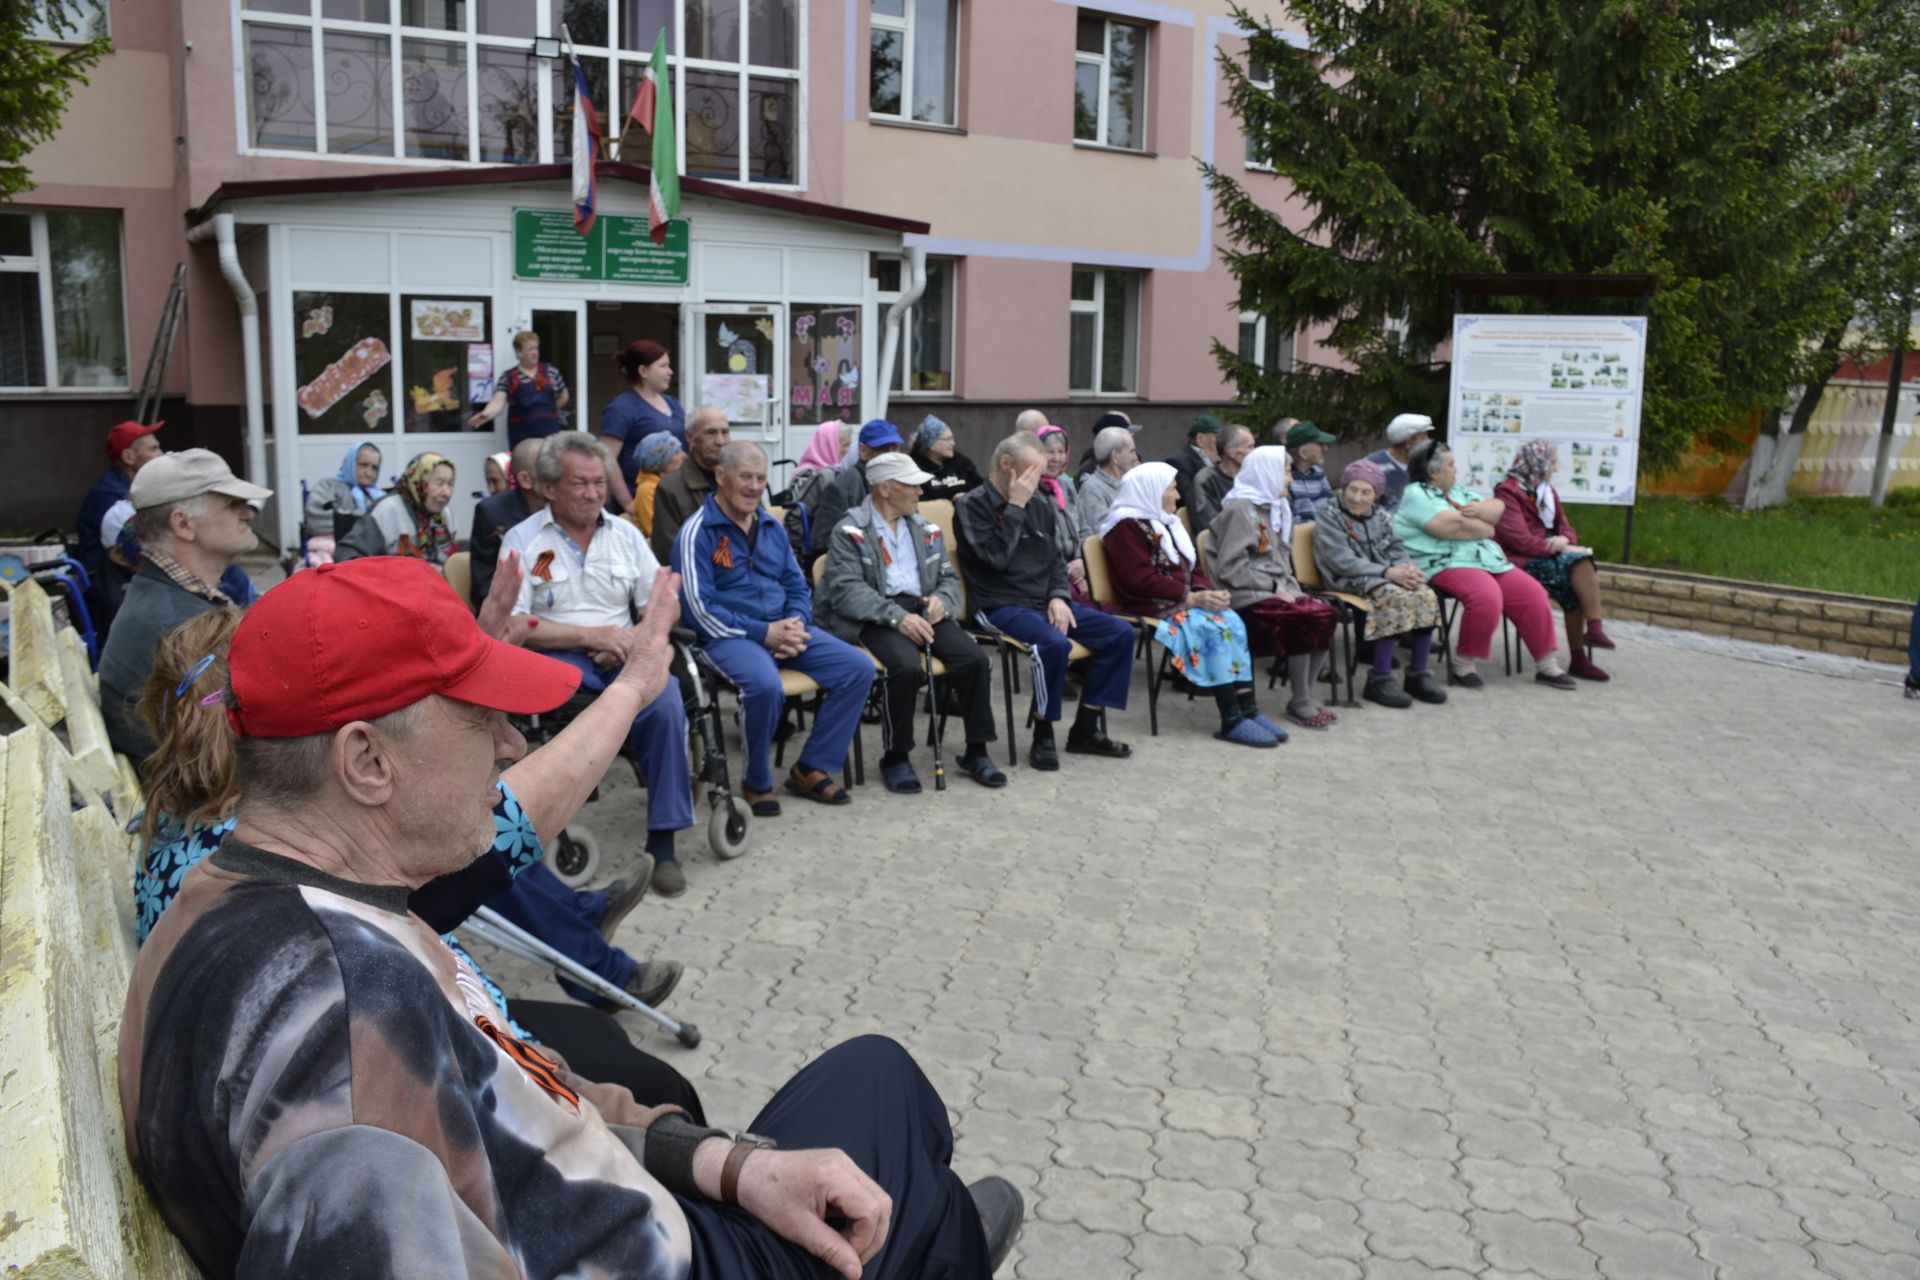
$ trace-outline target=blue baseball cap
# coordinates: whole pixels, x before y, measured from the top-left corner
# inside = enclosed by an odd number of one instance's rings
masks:
[[[881,419],[873,419],[862,425],[858,438],[859,443],[870,448],[883,448],[887,446],[904,446],[904,440],[898,427],[891,422]]]

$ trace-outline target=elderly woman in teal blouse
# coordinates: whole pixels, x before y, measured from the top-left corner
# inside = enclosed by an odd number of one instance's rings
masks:
[[[1492,635],[1503,615],[1513,621],[1536,664],[1536,682],[1563,690],[1577,687],[1558,660],[1551,603],[1539,581],[1516,569],[1493,537],[1505,505],[1458,485],[1454,454],[1443,442],[1431,441],[1414,451],[1409,460],[1409,481],[1395,515],[1394,530],[1432,587],[1461,601],[1463,619],[1449,674],[1451,682],[1477,689],[1485,684],[1475,669],[1478,661],[1490,656]]]

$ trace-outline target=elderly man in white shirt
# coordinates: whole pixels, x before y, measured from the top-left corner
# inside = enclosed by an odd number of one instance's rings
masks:
[[[524,642],[574,666],[582,672],[581,690],[598,693],[617,675],[620,658],[618,636],[644,608],[656,574],[662,571],[644,536],[632,522],[605,514],[609,466],[605,447],[584,432],[557,432],[542,443],[534,473],[548,505],[507,532],[500,551],[518,550],[524,574],[515,613],[533,618]],[[628,741],[648,782],[647,851],[655,860],[651,883],[655,891],[670,898],[685,891],[685,879],[674,852],[675,832],[693,825],[692,781],[686,743],[687,723],[681,699],[672,696],[653,699],[634,719]]]

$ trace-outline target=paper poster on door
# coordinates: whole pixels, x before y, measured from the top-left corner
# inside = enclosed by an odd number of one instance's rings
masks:
[[[493,350],[491,344],[483,342],[471,342],[467,348],[467,364],[468,398],[472,404],[482,405],[490,401],[493,391]]]
[[[744,423],[759,424],[765,422],[770,380],[765,374],[704,374],[701,384],[701,404],[720,407],[730,423]]]

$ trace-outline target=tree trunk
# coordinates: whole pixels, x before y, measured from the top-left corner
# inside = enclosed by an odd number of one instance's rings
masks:
[[[1788,487],[1804,443],[1806,430],[1823,397],[1832,375],[1831,370],[1803,387],[1790,416],[1783,410],[1775,413],[1756,441],[1750,461],[1743,507],[1749,511],[1780,505],[1786,500]],[[1781,429],[1782,419],[1786,419],[1785,430]]]
[[[1900,397],[1904,376],[1907,340],[1904,330],[1897,339],[1890,363],[1890,371],[1876,453],[1869,506],[1876,508],[1884,507],[1888,488]],[[1904,314],[1910,314],[1910,306]]]

